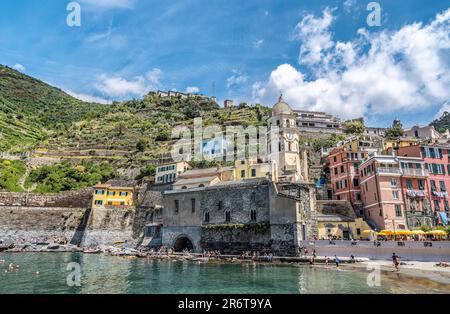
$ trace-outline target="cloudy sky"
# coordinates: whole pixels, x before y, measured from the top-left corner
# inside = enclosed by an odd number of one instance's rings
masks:
[[[381,7],[381,26],[368,26],[367,21],[367,4],[371,1],[353,0],[332,1],[276,0],[78,0],[81,10],[81,27],[68,27],[67,22],[69,0],[3,0],[0,12],[0,62],[58,87],[81,99],[100,102],[141,97],[149,91],[158,89],[196,92],[210,95],[215,81],[217,97],[222,101],[229,97],[237,102],[260,103],[272,106],[281,90],[286,100],[295,108],[332,112],[344,119],[365,116],[369,125],[386,126],[396,117],[400,117],[405,125],[426,124],[444,110],[450,110],[450,2],[441,0],[390,0],[378,1]]]

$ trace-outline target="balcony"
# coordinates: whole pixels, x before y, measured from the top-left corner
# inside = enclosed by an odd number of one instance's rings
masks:
[[[426,197],[426,191],[424,190],[418,190],[408,189],[406,192],[407,196],[411,198],[421,198]]]
[[[432,195],[436,197],[437,198],[447,198],[448,194],[448,192],[447,191],[443,191],[439,192],[440,191],[433,190],[432,193]]]
[[[418,169],[404,168],[405,169],[401,169],[401,174],[405,176],[422,177],[427,177],[429,174],[430,173],[426,170],[422,169]]]
[[[399,168],[397,168],[381,167],[377,169],[378,176],[379,175],[400,175],[401,173]]]

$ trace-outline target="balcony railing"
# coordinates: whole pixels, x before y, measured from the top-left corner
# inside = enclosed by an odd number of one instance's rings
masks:
[[[391,168],[385,167],[381,167],[377,169],[379,175],[380,174],[399,174],[401,173],[399,168]]]
[[[417,198],[426,197],[426,191],[424,190],[418,190],[408,189],[406,192],[407,196],[413,198]]]
[[[429,173],[428,170],[420,169],[415,169],[408,168],[404,169],[401,169],[401,173],[404,175],[411,176],[419,176],[421,177],[428,176]]]

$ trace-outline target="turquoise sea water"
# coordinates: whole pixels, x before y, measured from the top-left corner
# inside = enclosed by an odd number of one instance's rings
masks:
[[[77,253],[26,253],[16,254],[2,253],[0,258],[6,261],[0,265],[0,293],[89,294],[105,293],[120,294],[187,293],[193,294],[218,293],[373,293],[401,293],[446,292],[440,287],[424,288],[423,283],[412,284],[401,279],[382,277],[381,286],[372,288],[367,285],[366,279],[369,272],[359,272],[341,269],[319,267],[283,265],[225,264],[172,261],[162,261],[116,257],[100,255],[88,255]],[[81,267],[81,287],[68,287],[66,279],[71,273],[67,269],[68,263],[77,262]],[[10,263],[20,266],[18,270],[7,270]]]

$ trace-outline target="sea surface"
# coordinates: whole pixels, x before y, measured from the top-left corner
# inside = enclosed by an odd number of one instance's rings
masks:
[[[0,253],[0,260],[5,260],[0,266],[0,294],[20,293],[43,294],[146,294],[179,293],[199,294],[218,293],[256,294],[261,293],[277,294],[282,293],[294,294],[323,293],[449,293],[448,287],[431,284],[423,280],[416,281],[399,277],[381,275],[381,286],[370,287],[367,283],[369,271],[357,271],[330,266],[326,267],[312,267],[308,265],[286,265],[205,263],[186,261],[168,261],[99,255],[90,255],[78,253]],[[7,267],[11,263],[20,267],[13,269]],[[79,278],[80,287],[74,286]]]

